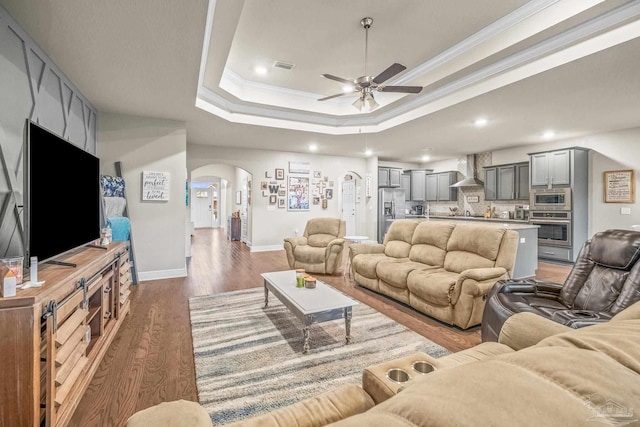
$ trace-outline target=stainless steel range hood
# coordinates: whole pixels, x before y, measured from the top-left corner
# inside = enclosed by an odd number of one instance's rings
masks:
[[[462,180],[451,185],[450,187],[460,188],[461,187],[483,187],[483,182],[477,178],[476,169],[476,158],[475,154],[467,155],[467,172],[466,177]]]

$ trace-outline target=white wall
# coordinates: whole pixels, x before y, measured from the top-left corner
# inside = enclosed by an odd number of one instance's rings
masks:
[[[186,276],[186,245],[176,245],[176,242],[184,242],[187,231],[187,210],[185,206],[186,156],[186,134],[185,123],[170,120],[101,113],[98,131],[98,154],[101,160],[101,173],[115,175],[114,161],[122,162],[123,175],[125,179],[129,213],[132,225],[132,233],[138,272],[140,280]],[[155,171],[168,172],[170,176],[170,193],[168,201],[160,202],[141,201],[141,177],[142,171]]]
[[[314,154],[293,153],[262,150],[252,150],[205,146],[188,144],[188,169],[192,172],[210,164],[226,164],[239,167],[252,175],[252,195],[250,227],[249,231],[251,236],[250,242],[253,250],[281,249],[283,238],[295,235],[296,229],[301,235],[308,220],[315,217],[340,217],[340,181],[346,173],[354,172],[364,178],[368,172],[377,180],[377,159],[373,170],[369,163],[374,161],[361,158],[343,157]],[[269,197],[263,197],[259,182],[275,180],[275,178],[265,178],[265,172],[275,173],[276,168],[285,169],[285,177],[289,176],[288,161],[310,162],[310,180],[313,176],[313,171],[320,170],[323,176],[328,176],[330,181],[334,181],[334,199],[328,200],[328,209],[322,209],[321,205],[311,205],[309,211],[299,212],[292,212],[269,205]],[[371,199],[364,198],[364,189],[361,189],[361,200],[357,205],[357,234],[374,235],[375,224],[367,214],[372,211],[375,217],[375,208],[371,209]],[[377,182],[372,183],[377,189]]]

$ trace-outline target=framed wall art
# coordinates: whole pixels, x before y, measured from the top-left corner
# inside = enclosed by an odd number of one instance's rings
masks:
[[[309,178],[307,177],[289,176],[288,181],[288,211],[309,211]]]
[[[142,171],[142,201],[169,201],[169,190],[170,174],[166,172]]]
[[[633,170],[618,170],[616,171],[606,171],[603,173],[604,185],[604,203],[635,203],[634,172]]]
[[[275,169],[275,179],[278,180],[284,180],[284,169]]]
[[[309,162],[291,161],[289,161],[289,173],[308,174],[309,174],[310,170],[310,166]]]

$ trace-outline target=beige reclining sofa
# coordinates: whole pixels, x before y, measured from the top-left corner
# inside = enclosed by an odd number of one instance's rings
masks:
[[[360,285],[395,299],[437,319],[464,329],[480,324],[484,307],[483,298],[498,280],[511,278],[518,244],[518,232],[487,225],[456,224],[443,221],[422,221],[405,219],[393,221],[382,244],[354,244],[350,246],[351,265],[356,283]]]
[[[363,388],[356,385],[343,386],[298,403],[228,425],[235,427],[318,427],[330,424],[335,427],[386,426],[444,427],[453,426],[493,426],[497,427],[530,426],[562,427],[573,426],[640,425],[640,301],[618,314],[609,322],[575,330],[532,313],[518,313],[507,319],[500,333],[499,342],[486,342],[470,349],[434,360],[425,354],[418,353],[365,369],[363,376]],[[130,418],[126,427],[168,426],[177,427],[210,427],[212,423],[204,409],[194,402],[177,401],[165,403],[141,411]],[[411,373],[411,379],[402,385],[388,381],[385,373],[397,366]],[[416,373],[411,367],[414,360],[429,360],[436,369],[428,374]]]

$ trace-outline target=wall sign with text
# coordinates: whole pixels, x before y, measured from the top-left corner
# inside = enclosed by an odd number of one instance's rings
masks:
[[[142,171],[142,201],[169,201],[169,188],[170,176],[168,172],[164,172]]]
[[[604,199],[605,203],[635,203],[634,170],[619,170],[617,171],[608,171],[604,172]]]

